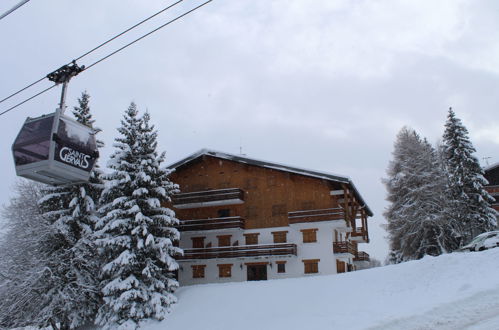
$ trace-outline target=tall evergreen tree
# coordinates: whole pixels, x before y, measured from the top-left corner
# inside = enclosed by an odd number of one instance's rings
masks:
[[[496,215],[496,211],[490,207],[493,199],[486,191],[483,187],[487,182],[483,175],[484,173],[477,159],[474,155],[476,151],[471,142],[468,136],[468,131],[451,108],[449,110],[443,138],[443,151],[448,173],[449,186],[448,197],[453,203],[449,216],[460,225],[463,239],[462,244],[469,242],[474,236],[480,233],[494,229],[497,225]]]
[[[41,242],[45,241],[45,237],[50,234],[50,224],[43,218],[37,202],[42,196],[41,191],[44,185],[31,181],[22,180],[17,182],[14,188],[15,195],[10,200],[9,204],[3,208],[2,215],[6,222],[6,233],[0,236],[0,329],[27,327],[36,322],[43,299],[39,292],[38,283],[42,283],[48,272],[44,267],[46,255],[41,253]]]
[[[445,184],[443,172],[438,160],[437,154],[430,144],[411,129],[403,128],[399,133],[394,147],[393,158],[388,169],[388,178],[384,180],[388,193],[387,199],[390,203],[384,214],[388,222],[387,228],[389,235],[391,252],[389,262],[394,263],[421,258],[426,255],[439,255],[453,248],[452,238],[456,231],[445,221],[444,210],[445,201],[442,193],[445,189]]]
[[[99,241],[106,262],[102,269],[102,288],[105,304],[100,308],[97,319],[98,324],[107,328],[137,328],[141,320],[149,318],[159,320],[163,319],[176,299],[172,292],[179,286],[172,273],[179,267],[173,257],[182,251],[172,245],[179,237],[179,233],[174,226],[178,223],[173,211],[163,206],[177,190],[177,186],[168,179],[169,171],[161,166],[166,154],[157,154],[157,134],[150,122],[150,118],[147,113],[139,119],[136,106],[133,102],[126,111],[118,131],[121,136],[115,139],[115,150],[108,164],[113,172],[106,176],[107,186],[102,196],[101,219],[98,225],[99,231]]]
[[[42,250],[47,256],[45,267],[50,270],[50,275],[44,281],[45,287],[43,291],[44,300],[38,318],[39,322],[38,326],[49,326],[62,329],[72,329],[93,322],[96,313],[101,300],[98,288],[98,271],[100,267],[99,261],[96,257],[97,253],[96,246],[93,241],[95,225],[97,221],[97,202],[103,188],[100,171],[97,166],[92,172],[88,183],[79,184],[48,188],[44,191],[45,195],[39,202],[44,216],[51,225],[51,233],[42,246]],[[85,91],[79,101],[79,106],[74,108],[73,112],[78,122],[91,127],[93,123],[89,106],[89,96]]]

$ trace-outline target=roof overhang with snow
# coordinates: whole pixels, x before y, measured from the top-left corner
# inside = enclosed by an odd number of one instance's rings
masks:
[[[346,184],[351,188],[362,207],[364,207],[369,217],[374,215],[362,197],[349,177],[323,172],[299,168],[291,166],[250,158],[240,155],[234,155],[217,151],[207,149],[203,149],[168,166],[169,169],[177,169],[189,163],[202,156],[209,156],[213,157],[237,162],[271,169],[286,172],[312,177],[321,179],[333,182]]]

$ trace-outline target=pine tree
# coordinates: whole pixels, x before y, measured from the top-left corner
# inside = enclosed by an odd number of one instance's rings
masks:
[[[462,244],[468,242],[476,235],[496,228],[497,224],[496,217],[496,211],[490,207],[493,199],[482,187],[488,183],[483,176],[484,172],[474,154],[476,151],[471,142],[468,136],[468,131],[451,108],[449,110],[443,138],[444,156],[448,173],[449,186],[448,197],[453,203],[452,208],[449,209],[449,217],[459,224],[462,235]]]
[[[453,241],[448,237],[453,237],[455,231],[446,220],[442,206],[446,204],[442,193],[445,189],[444,177],[437,154],[430,144],[411,129],[403,128],[398,135],[393,154],[394,159],[390,163],[388,170],[388,178],[384,180],[388,193],[387,200],[391,203],[384,214],[388,222],[386,227],[389,233],[391,253],[388,262],[394,263],[421,258],[426,255],[439,255],[448,251],[453,248]]]
[[[162,167],[165,154],[157,154],[157,133],[149,123],[150,118],[147,113],[140,119],[135,103],[131,103],[125,114],[118,131],[122,136],[115,139],[115,150],[108,165],[113,172],[106,176],[107,186],[103,194],[101,211],[102,217],[99,223],[99,242],[106,262],[102,269],[102,288],[105,304],[100,308],[97,319],[98,324],[107,328],[135,328],[139,326],[140,321],[149,318],[159,320],[163,319],[176,299],[172,292],[179,286],[172,273],[179,267],[173,257],[182,252],[172,244],[179,239],[179,233],[175,227],[178,223],[173,211],[161,205],[170,200],[170,195],[177,191],[177,186],[168,180],[169,171]]]
[[[98,271],[100,266],[94,241],[94,231],[97,220],[97,202],[103,188],[100,171],[97,166],[92,172],[88,183],[79,184],[48,188],[44,191],[45,195],[39,202],[43,215],[51,225],[51,233],[42,246],[42,250],[47,256],[45,267],[50,270],[50,275],[44,279],[44,287],[43,291],[44,302],[39,313],[37,326],[50,326],[61,329],[72,329],[93,322],[97,309],[100,304],[101,298],[98,288]],[[85,91],[79,101],[79,106],[74,108],[73,113],[79,122],[91,127],[93,123],[88,104],[89,96]]]
[[[50,234],[50,224],[43,218],[37,202],[42,196],[41,191],[43,185],[35,182],[22,180],[17,182],[14,188],[15,195],[10,200],[9,204],[3,208],[2,215],[6,222],[6,233],[0,237],[0,329],[24,327],[31,325],[37,317],[43,299],[38,292],[37,283],[41,283],[47,275],[47,271],[44,267],[46,255],[40,253],[41,244],[46,236]]]

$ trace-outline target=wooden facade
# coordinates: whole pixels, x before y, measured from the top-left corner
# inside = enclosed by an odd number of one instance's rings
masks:
[[[334,261],[334,254],[348,258],[343,261],[348,269],[353,269],[353,258],[358,256],[357,243],[369,243],[367,219],[372,214],[353,184],[348,178],[295,168],[207,150],[203,150],[172,165],[171,180],[180,185],[181,193],[173,197],[171,205],[180,221],[179,229],[182,236],[180,247],[186,251],[180,262],[212,259],[225,260],[248,258],[276,258],[283,256],[299,259],[301,250],[313,251],[309,247],[317,243],[317,231],[323,232],[327,228],[331,241],[328,247],[319,247],[328,251]],[[307,261],[304,273],[308,274],[321,272],[320,258],[309,258],[313,263]],[[292,266],[290,261],[275,259],[275,267],[282,273]],[[194,269],[193,278],[198,278],[205,269],[204,264],[199,267],[188,267]],[[247,271],[249,277],[254,279],[256,273],[261,274],[260,270],[254,267]],[[223,277],[228,278],[228,262],[224,261],[223,265]],[[205,239],[210,233],[214,239]],[[239,267],[247,267],[247,262]],[[231,274],[238,270],[236,266]]]
[[[488,185],[485,186],[485,188],[492,196],[495,199],[492,205],[493,208],[497,211],[499,211],[499,163],[488,167],[485,170],[485,175],[484,175],[488,182]]]

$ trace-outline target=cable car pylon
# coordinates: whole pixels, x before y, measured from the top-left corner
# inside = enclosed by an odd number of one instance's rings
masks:
[[[94,129],[64,115],[67,89],[70,79],[84,70],[84,66],[79,66],[74,61],[47,75],[48,79],[56,84],[62,84],[61,95],[59,105],[55,112],[35,118],[27,118],[12,147],[17,175],[36,181],[56,186],[61,185],[82,183],[87,181],[99,155],[96,142]]]

